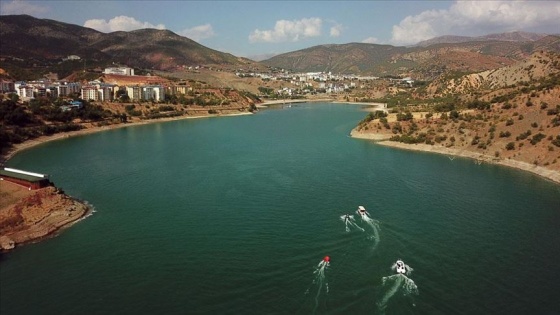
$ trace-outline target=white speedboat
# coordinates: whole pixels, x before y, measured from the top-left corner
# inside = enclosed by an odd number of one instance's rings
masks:
[[[406,274],[406,268],[404,262],[401,260],[397,260],[395,264],[396,268],[396,272],[400,274]]]
[[[357,211],[360,215],[365,216],[367,213],[366,209],[364,208],[366,207],[360,206],[358,207],[358,211]]]

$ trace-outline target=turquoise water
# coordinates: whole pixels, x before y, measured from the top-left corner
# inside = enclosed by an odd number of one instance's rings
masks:
[[[266,110],[250,116],[187,120],[131,127],[48,143],[17,155],[7,165],[50,174],[53,181],[71,195],[87,201],[95,207],[95,213],[54,238],[20,248],[3,256],[0,265],[0,314],[536,314],[560,314],[560,272],[556,264],[560,259],[560,187],[531,174],[502,167],[474,163],[470,160],[387,148],[348,137],[350,131],[365,114],[358,106],[327,104],[303,104],[286,109]],[[399,258],[414,269],[408,276],[393,276],[392,264]],[[354,212],[362,204],[373,218],[364,220]],[[346,229],[341,215],[353,214],[355,224]],[[332,258],[329,265],[320,264],[326,254]],[[411,281],[417,289],[405,285]]]

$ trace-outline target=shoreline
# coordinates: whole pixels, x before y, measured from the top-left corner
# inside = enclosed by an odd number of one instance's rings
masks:
[[[6,252],[26,244],[33,243],[59,235],[63,230],[70,227],[93,213],[93,207],[86,202],[69,196],[54,186],[47,187],[30,191],[26,188],[14,183],[1,180],[0,185],[7,194],[11,194],[12,202],[6,202],[0,212],[0,220],[2,224],[0,238],[0,252]]]
[[[296,99],[278,100],[274,100],[264,101],[263,103],[257,104],[256,103],[257,108],[266,108],[271,105],[278,105],[289,104],[302,103],[323,102],[334,102],[338,103],[335,99],[329,98],[325,98],[323,99]]]
[[[28,140],[18,144],[14,144],[11,148],[4,153],[0,154],[0,166],[4,166],[10,159],[20,152],[48,142],[66,139],[71,137],[87,135],[99,132],[134,126],[165,122],[188,119],[212,118],[219,117],[239,116],[246,115],[251,115],[254,113],[248,112],[238,112],[240,113],[222,114],[214,114],[195,116],[189,116],[185,115],[183,116],[136,121],[103,126],[86,128],[80,130],[67,132],[57,133],[50,136],[43,136]]]
[[[0,235],[0,252],[7,252],[26,244],[38,242],[44,239],[55,237],[65,229],[90,216],[94,208],[86,202],[72,197],[63,193],[50,193],[47,189],[59,190],[54,186],[33,191],[29,194],[21,194],[28,188],[6,181],[0,181],[0,185],[4,190],[3,194],[17,196],[13,202],[0,210],[0,218],[4,223],[16,220],[23,224],[10,232],[8,224],[2,224],[6,229]],[[0,166],[4,166],[15,155],[23,151],[48,142],[60,140],[78,136],[82,136],[100,132],[128,127],[188,119],[194,119],[250,115],[254,114],[250,112],[240,112],[238,113],[202,115],[198,116],[184,116],[146,120],[102,126],[86,128],[79,130],[34,138],[12,146],[9,150],[0,155]],[[47,195],[41,198],[57,198],[57,203],[52,206],[24,204],[28,198],[41,194],[45,194],[45,190]],[[27,211],[34,212],[32,222],[26,222],[29,220],[14,212],[18,208],[25,208],[30,206],[35,208]],[[36,222],[34,218],[40,218]]]
[[[502,159],[476,152],[460,149],[444,147],[439,147],[426,144],[408,144],[394,141],[390,141],[391,135],[374,133],[362,133],[352,130],[350,136],[357,139],[371,140],[375,142],[376,144],[388,147],[406,150],[433,153],[457,157],[469,158],[481,163],[483,162],[491,164],[500,165],[524,171],[527,171],[560,185],[560,172],[548,169],[544,167],[524,162],[511,159]]]

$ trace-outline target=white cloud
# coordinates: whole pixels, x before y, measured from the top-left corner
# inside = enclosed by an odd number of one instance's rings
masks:
[[[380,41],[377,38],[373,37],[369,37],[361,41],[363,43],[368,43],[372,44],[377,43]]]
[[[456,1],[448,10],[428,10],[414,16],[407,16],[397,25],[393,26],[391,43],[398,44],[410,44],[442,35],[481,35],[492,33],[529,29],[541,26],[549,26],[558,28],[558,24],[560,20],[560,1],[512,1],[503,0],[499,1]]]
[[[41,15],[47,12],[49,10],[45,7],[34,4],[32,4],[26,1],[19,0],[15,0],[10,2],[6,2],[2,1],[0,8],[0,14],[2,15],[21,14],[25,14],[35,16]]]
[[[84,27],[92,28],[102,32],[126,31],[130,31],[140,29],[150,28],[161,29],[165,29],[165,25],[162,24],[154,25],[148,22],[143,22],[139,21],[132,17],[125,16],[117,16],[107,21],[103,19],[94,19],[88,20],[84,23]]]
[[[179,35],[181,35],[189,38],[196,41],[214,36],[215,34],[213,30],[212,25],[208,24],[203,24],[205,25],[196,26],[179,32]]]
[[[333,37],[339,37],[341,35],[343,28],[342,24],[336,24],[336,25],[331,27],[330,30],[330,36]]]
[[[291,41],[295,42],[304,38],[320,36],[321,34],[322,20],[319,18],[305,18],[300,20],[294,20],[290,21],[286,20],[281,20],[277,21],[273,30],[264,30],[262,31],[258,29],[254,30],[249,36],[250,42],[282,42]]]

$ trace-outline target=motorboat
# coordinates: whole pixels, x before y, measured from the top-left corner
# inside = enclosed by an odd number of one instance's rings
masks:
[[[359,205],[358,210],[357,212],[362,216],[364,216],[368,214],[368,213],[365,208],[364,206],[360,206]]]
[[[404,262],[401,260],[397,260],[395,264],[396,268],[396,272],[400,274],[406,274],[406,268]]]

